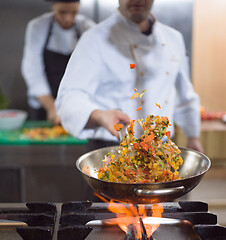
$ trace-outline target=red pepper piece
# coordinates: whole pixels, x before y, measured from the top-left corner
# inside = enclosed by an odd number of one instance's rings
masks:
[[[130,64],[130,69],[134,69],[136,66],[136,64]]]
[[[170,131],[169,130],[168,132],[167,130],[166,135],[169,139],[171,135]]]

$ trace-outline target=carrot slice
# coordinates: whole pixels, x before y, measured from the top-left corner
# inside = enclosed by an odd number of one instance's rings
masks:
[[[135,148],[136,150],[139,149],[139,144],[137,143],[133,143],[134,150]]]
[[[150,141],[154,140],[155,136],[153,132],[151,132],[151,134],[146,136],[145,139],[146,142],[150,142]]]
[[[168,132],[167,130],[166,135],[169,139],[171,135],[170,131],[169,130]]]
[[[161,108],[160,104],[158,103],[156,103],[156,106],[160,108]]]
[[[130,99],[134,99],[140,96],[140,93],[136,92],[133,96],[130,97]]]
[[[114,129],[117,131],[119,131],[125,126],[122,124],[118,124],[120,123],[114,125]]]
[[[142,109],[141,105],[140,107],[136,109],[136,111],[140,111]]]
[[[140,144],[144,150],[148,151],[149,147],[148,146],[145,142],[141,142]]]

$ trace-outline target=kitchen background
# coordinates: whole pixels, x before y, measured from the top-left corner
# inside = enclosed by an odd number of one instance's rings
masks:
[[[226,31],[225,27],[226,15],[226,2],[222,0],[155,0],[154,13],[160,21],[172,26],[182,32],[190,58],[192,82],[200,96],[202,105],[209,111],[226,111],[226,96],[225,92],[226,86]],[[83,200],[85,190],[84,183],[79,173],[72,167],[77,157],[86,152],[86,144],[64,145],[40,145],[36,146],[22,145],[0,145],[0,202],[52,201],[57,202],[76,200]],[[28,21],[50,9],[50,4],[42,0],[0,0],[0,9],[0,86],[10,103],[10,108],[27,110],[26,88],[20,72],[20,67],[23,49],[25,29]],[[220,224],[226,225],[226,151],[226,127],[222,122],[214,120],[203,121],[201,137],[206,154],[212,161],[212,167],[201,182],[187,197],[187,199],[209,202],[210,210],[218,214]],[[81,0],[81,12],[98,22],[103,20],[113,12],[117,6],[117,0]],[[180,147],[185,144],[183,134],[178,130],[175,140]]]
[[[22,0],[18,1],[14,0],[0,0],[0,12],[1,10],[0,21],[1,36],[0,40],[1,52],[0,59],[1,63],[0,68],[0,85],[7,98],[9,99],[11,108],[27,109],[26,87],[21,75],[20,69],[23,50],[25,29],[29,20],[45,12],[50,11],[50,4],[43,0],[34,0],[36,1]],[[172,26],[183,32],[188,52],[191,53],[192,18],[192,10],[193,2],[192,0],[176,1],[174,0],[172,4],[168,4],[166,0],[156,1],[154,10],[159,20]],[[96,22],[100,22],[112,13],[116,8],[118,4],[117,0],[108,1],[100,0],[81,0],[81,12],[88,16]]]

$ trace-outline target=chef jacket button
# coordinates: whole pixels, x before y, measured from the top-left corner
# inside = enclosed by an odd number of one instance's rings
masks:
[[[144,76],[144,72],[142,72],[141,71],[140,76]]]
[[[137,48],[138,47],[137,44],[134,44],[134,48]]]

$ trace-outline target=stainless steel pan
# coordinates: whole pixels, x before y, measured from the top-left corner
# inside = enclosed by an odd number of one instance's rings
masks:
[[[80,157],[76,162],[76,166],[81,173],[84,178],[94,191],[106,198],[111,199],[122,202],[132,203],[136,204],[139,203],[143,203],[164,202],[171,201],[184,195],[190,191],[198,185],[204,175],[210,167],[211,163],[209,158],[203,154],[199,152],[190,149],[184,148],[180,148],[184,162],[180,168],[179,173],[182,178],[181,180],[167,182],[138,184],[122,183],[109,182],[103,181],[97,178],[97,171],[102,165],[102,161],[104,158],[105,154],[109,153],[113,154],[117,156],[119,153],[119,146],[114,146],[96,150],[85,154]],[[90,176],[82,172],[82,168],[86,165],[88,165],[90,169]]]

